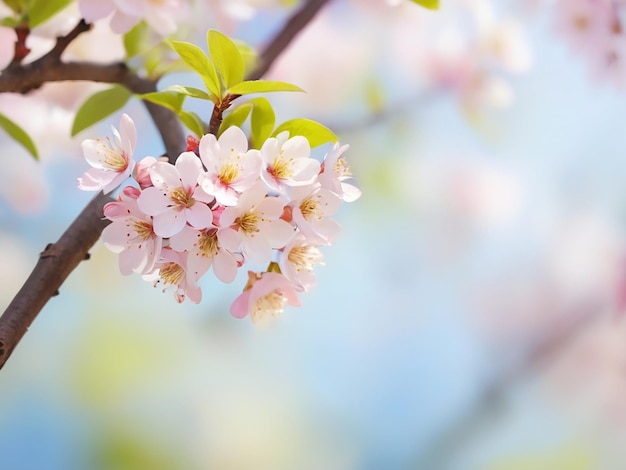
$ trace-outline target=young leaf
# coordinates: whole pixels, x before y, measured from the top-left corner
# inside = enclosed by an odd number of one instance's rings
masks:
[[[197,88],[185,86],[177,85],[171,85],[163,91],[170,91],[179,93],[188,96],[195,98],[206,100],[211,100],[211,96],[204,91]]]
[[[123,42],[126,53],[126,58],[129,59],[139,55],[147,51],[150,46],[146,39],[149,28],[145,21],[141,21],[123,36]]]
[[[244,64],[242,56],[236,44],[226,36],[219,32],[214,30],[209,30],[207,34],[207,42],[210,56],[218,74],[222,77],[224,86],[227,89],[236,84],[242,82],[244,75]]]
[[[25,0],[3,0],[3,3],[7,6],[16,14],[20,14],[25,8]]]
[[[194,133],[196,137],[201,138],[204,134],[205,126],[201,119],[196,113],[184,111],[179,111],[178,115],[180,119],[186,127]]]
[[[33,28],[45,22],[71,3],[71,0],[35,0],[30,2],[27,14],[28,14],[28,23],[30,28]]]
[[[20,144],[36,159],[38,159],[38,152],[35,145],[33,141],[27,133],[19,126],[4,115],[0,114],[0,127],[6,131],[12,138]]]
[[[249,114],[253,106],[250,102],[246,102],[232,109],[224,118],[220,126],[218,134],[220,134],[224,131],[230,127],[234,125],[240,127],[242,126]]]
[[[186,64],[199,74],[210,93],[221,98],[221,85],[214,65],[200,48],[192,43],[177,41],[170,41],[171,45]]]
[[[244,81],[232,86],[227,90],[230,95],[240,95],[256,93],[290,91],[305,92],[299,87],[289,83],[278,81],[253,80],[249,81]]]
[[[251,135],[252,147],[257,149],[261,147],[263,143],[271,134],[275,124],[275,114],[269,101],[265,98],[260,97],[250,101],[253,105],[251,116]]]
[[[113,87],[94,94],[87,99],[79,109],[76,114],[72,128],[71,135],[73,136],[120,109],[125,105],[132,95],[130,91],[119,85],[114,85]]]
[[[297,118],[285,122],[276,128],[272,134],[273,137],[284,131],[289,131],[290,137],[301,135],[307,138],[311,147],[315,147],[328,142],[335,142],[338,140],[336,135],[329,129],[316,121],[304,118]]]
[[[181,112],[184,101],[187,95],[179,92],[165,89],[167,90],[137,95],[140,99],[154,103],[169,109],[177,114]]]
[[[411,1],[424,7],[430,9],[435,10],[439,8],[439,0],[411,0]]]

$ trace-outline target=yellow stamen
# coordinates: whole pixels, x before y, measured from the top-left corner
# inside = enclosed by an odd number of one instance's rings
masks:
[[[303,270],[312,271],[316,265],[320,264],[322,256],[321,253],[317,247],[310,245],[295,245],[290,251],[288,255],[288,261],[295,266],[297,272],[299,272]]]
[[[180,208],[190,208],[195,204],[195,200],[181,187],[176,187],[170,194],[170,198],[174,204]]]
[[[250,315],[252,320],[256,323],[261,322],[271,317],[275,317],[283,312],[286,299],[280,291],[275,290],[260,298],[255,302],[254,307]]]
[[[335,163],[334,167],[334,171],[337,175],[341,177],[346,176],[352,176],[351,170],[349,166],[343,157],[339,157]]]
[[[323,212],[321,208],[318,200],[314,200],[312,197],[308,197],[301,202],[300,206],[300,210],[305,219],[309,219],[315,217],[319,219],[323,218]]]
[[[259,220],[259,218],[255,213],[251,212],[247,212],[241,216],[235,219],[235,222],[242,231],[246,234],[250,234],[254,232],[258,232],[257,224]]]
[[[151,224],[144,221],[136,220],[133,225],[136,233],[141,239],[146,240],[150,238],[153,234],[153,228]]]
[[[198,247],[201,252],[205,257],[212,258],[218,254],[219,250],[219,245],[217,237],[217,231],[213,230],[212,232],[208,232],[203,234],[200,238],[198,242]]]
[[[274,159],[272,166],[268,170],[270,174],[279,179],[287,179],[293,176],[292,163],[293,165],[294,159],[292,158],[286,159],[282,157],[282,151],[281,154]]]
[[[168,262],[161,267],[159,271],[160,276],[163,280],[165,284],[178,285],[185,273],[183,268],[178,264],[174,262]]]
[[[228,162],[222,166],[218,174],[220,181],[226,184],[230,184],[235,180],[239,173],[239,169],[237,165],[231,162]]]

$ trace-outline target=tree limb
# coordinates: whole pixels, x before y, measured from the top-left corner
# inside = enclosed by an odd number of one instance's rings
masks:
[[[88,251],[95,244],[108,221],[102,217],[102,208],[111,198],[99,193],[83,210],[56,243],[49,245],[42,253],[30,276],[0,318],[0,370],[6,362],[30,325],[50,298],[57,294],[60,286],[81,261],[88,258]],[[60,55],[67,45],[68,36],[59,39],[52,51],[33,63],[5,70],[0,77],[0,92],[28,93],[48,82],[69,81],[90,81],[122,84],[135,93],[144,93],[156,90],[156,84],[133,73],[122,63],[105,65],[73,62],[65,63],[60,60]],[[260,78],[295,36],[314,16],[328,0],[309,0],[285,25],[282,31],[278,33],[260,56],[259,67],[247,78],[252,79]],[[167,109],[151,103],[145,103],[162,137],[166,151],[172,160],[184,149],[185,142],[180,124],[176,116]]]

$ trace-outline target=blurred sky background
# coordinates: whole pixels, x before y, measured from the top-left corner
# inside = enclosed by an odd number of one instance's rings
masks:
[[[137,276],[121,277],[115,256],[99,243],[46,306],[0,374],[0,467],[13,470],[129,469],[470,469],[621,469],[626,458],[626,325],[622,313],[626,274],[626,120],[626,81],[619,71],[602,73],[559,25],[565,2],[533,1],[442,0],[442,10],[433,13],[405,1],[393,7],[381,0],[333,0],[281,57],[267,77],[300,84],[308,94],[269,96],[281,120],[302,116],[317,119],[337,131],[364,196],[343,206],[336,218],[344,229],[335,244],[324,248],[325,266],[317,268],[318,286],[267,328],[231,317],[228,308],[245,283],[245,270],[231,286],[205,275],[201,305],[179,304]],[[0,108],[36,136],[43,158],[36,163],[7,138],[0,141],[5,168],[0,176],[0,306],[7,306],[48,242],[54,242],[92,196],[77,189],[76,180],[87,168],[80,152],[80,139],[107,135],[120,113],[69,141],[72,113],[93,87],[55,85],[30,97],[0,96]],[[219,2],[198,2],[195,11],[205,27],[217,27],[253,45],[263,44],[288,16],[290,10],[259,2],[255,17],[240,19],[245,10],[223,12]],[[140,135],[136,156],[161,154],[161,143],[140,103],[132,102],[124,110],[134,118]],[[194,85],[193,77],[182,74],[167,80]],[[116,57],[115,43],[98,60]],[[105,24],[93,34],[107,35]]]

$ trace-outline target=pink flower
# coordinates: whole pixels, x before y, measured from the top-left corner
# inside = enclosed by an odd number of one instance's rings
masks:
[[[177,29],[177,18],[186,8],[187,4],[179,0],[78,0],[80,13],[87,22],[92,22],[112,15],[110,22],[111,29],[118,34],[124,34],[143,19],[150,27],[163,36],[172,35]]]
[[[262,322],[278,315],[283,312],[285,304],[296,306],[300,306],[300,302],[297,291],[289,281],[281,274],[273,272],[256,273],[248,271],[249,280],[244,292],[237,297],[231,306],[231,314],[237,318],[243,318],[249,314],[254,323],[258,323]]]
[[[101,191],[108,193],[114,189],[130,176],[135,164],[132,157],[137,137],[134,122],[127,114],[122,114],[120,121],[120,128],[119,132],[113,127],[114,140],[112,143],[108,137],[105,142],[99,139],[87,139],[82,142],[82,147],[85,158],[91,167],[78,181],[78,187],[84,190]]]
[[[128,186],[120,193],[119,201],[111,202],[105,205],[103,211],[105,216],[113,222],[104,229],[102,235],[102,240],[106,247],[115,253],[119,253],[119,265],[122,275],[128,275],[134,272],[145,274],[152,270],[160,254],[162,246],[162,238],[153,233],[152,218],[141,211],[136,203],[140,193],[139,189]]]
[[[231,252],[222,247],[219,241],[217,228],[209,228],[197,230],[189,226],[185,226],[182,231],[170,238],[170,247],[177,251],[188,251],[188,270],[198,279],[207,272],[210,267],[213,266],[214,273],[222,282],[229,283],[235,279],[239,265],[239,261],[243,261],[242,256]]]
[[[240,194],[253,186],[257,181],[260,174],[262,163],[260,152],[254,149],[248,150],[248,141],[246,136],[240,128],[233,126],[227,129],[217,140],[211,133],[203,136],[199,145],[200,156],[207,170],[200,180],[200,184],[206,193],[215,196],[217,203],[227,206],[233,206],[237,204]]]
[[[256,186],[247,191],[240,197],[238,205],[233,207],[227,207],[220,216],[220,225],[222,229],[218,234],[221,243],[231,251],[236,251],[240,243],[245,256],[255,263],[266,263],[271,259],[272,249],[283,248],[293,235],[294,231],[291,225],[280,218],[284,208],[284,204],[278,197],[268,197],[263,183],[259,182]]]
[[[310,146],[308,140],[302,136],[295,136],[288,139],[289,133],[285,131],[281,133],[275,138],[268,138],[260,150],[264,163],[261,173],[261,177],[268,187],[284,195],[286,187],[312,184],[316,179],[320,169],[320,164],[317,160],[310,158]]]
[[[195,303],[199,303],[202,297],[202,293],[195,277],[189,274],[187,263],[188,259],[188,254],[175,251],[167,247],[162,249],[161,254],[161,259],[157,262],[155,271],[143,277],[153,281],[154,287],[160,284],[164,285],[163,292],[173,287],[174,297],[177,302],[182,303],[188,297],[191,302]]]
[[[318,264],[322,264],[322,255],[317,246],[313,244],[302,234],[298,234],[281,252],[279,263],[280,270],[289,281],[300,290],[308,291],[315,285],[316,279],[313,270]]]
[[[138,198],[139,207],[147,214],[153,216],[155,233],[164,238],[168,238],[182,230],[186,223],[198,229],[210,227],[212,222],[212,211],[206,203],[212,202],[213,198],[204,193],[197,184],[198,178],[202,171],[202,165],[197,156],[191,152],[184,152],[179,157],[174,165],[164,162],[156,162],[150,168],[150,177],[154,186],[146,188]]]
[[[300,230],[303,235],[308,238],[311,243],[328,245],[332,243],[334,239],[340,230],[339,224],[335,221],[329,218],[336,212],[341,203],[341,199],[335,194],[329,190],[318,186],[309,187],[294,188],[292,192],[293,199],[290,204],[292,220]]]
[[[344,181],[351,178],[352,174],[348,165],[342,155],[349,148],[348,144],[340,147],[337,142],[332,149],[325,156],[322,166],[322,170],[319,176],[319,181],[322,187],[328,189],[346,202],[352,202],[360,197],[361,191],[353,185]]]

